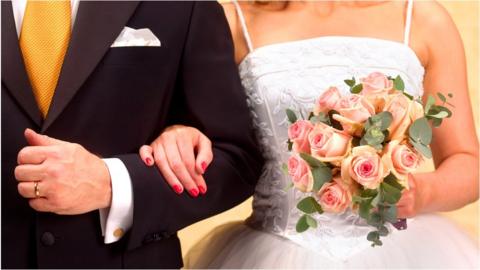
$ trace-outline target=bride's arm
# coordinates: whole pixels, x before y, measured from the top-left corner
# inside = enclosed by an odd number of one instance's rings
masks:
[[[424,38],[428,55],[424,85],[425,91],[424,99],[439,92],[444,94],[453,93],[453,98],[449,101],[454,105],[452,118],[444,120],[440,128],[434,128],[432,148],[436,168],[435,172],[416,174],[412,179],[416,187],[415,192],[407,192],[407,199],[401,198],[405,205],[399,207],[399,216],[411,216],[423,212],[454,210],[479,199],[479,146],[476,134],[468,90],[465,54],[461,38],[454,23],[446,11],[438,3],[432,3],[419,3],[416,7],[416,14],[413,27],[417,27],[417,36]],[[410,204],[404,203],[410,200]]]

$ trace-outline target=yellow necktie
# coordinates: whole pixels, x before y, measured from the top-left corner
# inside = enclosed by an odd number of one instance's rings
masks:
[[[56,87],[63,62],[70,38],[71,32],[71,10],[70,1],[40,1],[28,0],[24,16],[20,37],[20,47],[22,52],[27,73],[29,77],[37,103],[45,119]]]

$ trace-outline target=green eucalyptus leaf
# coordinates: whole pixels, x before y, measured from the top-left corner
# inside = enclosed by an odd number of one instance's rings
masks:
[[[435,99],[430,93],[427,98],[427,100],[425,104],[425,109],[424,107],[425,114],[429,114],[430,109],[435,102]]]
[[[377,227],[383,224],[382,217],[381,213],[375,212],[371,214],[367,220],[367,224],[368,224],[372,226]]]
[[[362,84],[358,84],[354,86],[353,86],[350,91],[352,91],[350,92],[354,94],[358,94],[363,90],[363,86]]]
[[[369,219],[370,215],[370,211],[372,208],[371,203],[372,199],[368,199],[359,204],[359,216],[367,220]]]
[[[442,119],[448,117],[448,113],[445,111],[441,111],[433,115],[429,115],[430,117]]]
[[[284,163],[282,165],[282,172],[286,175],[290,174],[288,172],[288,165]]]
[[[384,142],[385,138],[385,137],[382,131],[377,127],[373,127],[369,129],[368,129],[365,134],[362,138],[363,139],[367,142],[367,144],[372,146],[380,144]]]
[[[399,74],[394,80],[393,82],[394,86],[394,88],[401,91],[405,90],[405,85],[403,80]]]
[[[400,200],[401,196],[401,189],[397,189],[397,188],[388,184],[384,182],[380,184],[380,186],[383,192],[384,201],[390,204],[395,204]]]
[[[373,199],[371,202],[371,206],[375,208],[376,207],[378,206],[381,200],[381,193],[377,193],[377,194]]]
[[[315,191],[319,191],[324,184],[328,182],[332,179],[332,173],[330,168],[325,166],[323,167],[313,167],[312,169],[312,173],[314,180],[313,190]]]
[[[414,97],[406,92],[404,91],[402,92],[404,96],[405,96],[411,100],[414,100]]]
[[[400,190],[403,190],[404,188],[404,186],[403,186],[399,183],[397,178],[396,178],[394,174],[390,173],[387,177],[384,178],[384,182]]]
[[[338,112],[334,110],[330,110],[328,113],[328,116],[332,127],[338,130],[343,130],[343,126],[341,125],[339,121],[335,120],[333,117],[334,114],[339,114]]]
[[[438,92],[437,95],[442,102],[446,102],[448,100],[446,98],[442,93]]]
[[[366,200],[370,199],[368,198],[364,198],[360,196],[354,195],[352,197],[352,203],[357,204],[359,204]]]
[[[325,167],[326,165],[326,164],[312,156],[308,154],[304,153],[299,153],[300,157],[306,161],[309,165],[309,166],[313,168],[316,167]]]
[[[306,221],[309,226],[309,227],[313,228],[317,228],[317,221],[312,217],[308,215],[306,215]]]
[[[425,145],[431,144],[430,143],[432,138],[432,132],[431,128],[428,123],[427,118],[426,120],[425,116],[414,121],[412,125],[410,126],[409,131],[409,135],[414,141],[419,142]]]
[[[414,147],[414,148],[424,156],[429,159],[432,158],[432,153],[429,147],[421,143],[419,143],[411,139],[410,138],[410,142]]]
[[[319,123],[320,122],[324,123],[328,125],[331,125],[330,119],[326,113],[320,112],[319,115],[311,117],[310,120],[313,124]]]
[[[374,126],[379,128],[379,129],[383,131],[388,129],[388,128],[391,124],[393,120],[393,116],[390,112],[384,111],[370,117],[366,123],[365,128],[367,130]]]
[[[435,118],[433,118],[432,121],[432,126],[435,127],[435,128],[440,126],[442,122],[443,119]]]
[[[442,111],[447,113],[449,115],[446,117],[450,117],[452,116],[452,112],[447,107],[438,105],[437,108],[439,111]]]
[[[354,77],[351,77],[353,78],[349,80],[349,79],[343,81],[350,87],[353,87],[355,85],[356,81]]]
[[[321,207],[315,199],[316,198],[314,198],[310,196],[303,199],[297,204],[297,208],[303,212],[307,214],[312,214],[317,212],[321,214],[323,211]]]
[[[290,109],[286,109],[286,112],[289,122],[293,124],[294,123],[296,122],[298,118],[297,117],[295,113],[296,112],[294,112]]]
[[[367,240],[372,241],[372,242],[379,239],[380,237],[380,235],[378,231],[373,231],[369,233],[368,232],[367,239]]]
[[[398,218],[397,217],[397,209],[396,205],[391,205],[393,206],[388,207],[384,213],[384,220],[388,222],[393,223],[397,222]]]
[[[293,147],[293,142],[289,140],[287,142],[288,151],[292,151]]]
[[[374,144],[372,145],[371,145],[375,150],[380,151],[383,149],[383,145],[381,144]]]
[[[305,232],[309,228],[309,224],[307,222],[307,215],[302,215],[304,216],[300,217],[296,225],[296,231],[299,233]]]
[[[378,232],[380,236],[387,236],[389,233],[388,228],[386,226],[382,225],[383,226],[378,227]]]
[[[375,197],[378,193],[379,192],[375,189],[364,189],[360,191],[360,196],[363,197],[367,197],[371,198]]]

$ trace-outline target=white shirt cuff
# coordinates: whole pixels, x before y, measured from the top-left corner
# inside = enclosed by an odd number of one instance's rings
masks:
[[[113,243],[121,239],[126,232],[130,229],[133,223],[133,190],[130,176],[126,167],[120,159],[116,158],[112,158],[108,159],[103,159],[110,173],[112,190],[112,200],[110,208],[99,209],[102,234],[105,238],[104,239],[105,244]]]

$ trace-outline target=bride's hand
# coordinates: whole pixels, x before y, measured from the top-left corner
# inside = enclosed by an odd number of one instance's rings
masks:
[[[402,194],[402,196],[397,204],[397,208],[398,210],[397,214],[398,218],[410,218],[416,216],[420,211],[420,204],[421,206],[420,200],[421,196],[419,195],[419,191],[415,182],[414,178],[410,175],[408,179],[409,185],[409,190],[405,189]]]
[[[181,194],[185,188],[191,196],[196,197],[200,194],[204,194],[208,191],[203,175],[213,158],[211,141],[205,135],[195,128],[179,125],[175,125],[169,127],[156,139],[149,146],[145,145],[140,148],[140,155],[142,159],[147,166],[151,166],[156,165],[159,169],[168,183],[177,194]]]

